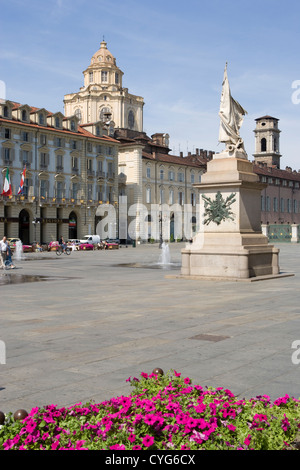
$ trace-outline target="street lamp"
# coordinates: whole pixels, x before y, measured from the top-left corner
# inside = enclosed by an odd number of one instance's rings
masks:
[[[34,218],[32,222],[34,225],[34,238],[35,238],[34,242],[36,243],[36,226],[39,222],[40,224],[40,220],[37,219],[39,218]]]
[[[160,231],[160,236],[159,249],[161,249],[163,242],[162,227],[162,220],[163,220],[162,216],[162,212],[161,210],[159,215]]]

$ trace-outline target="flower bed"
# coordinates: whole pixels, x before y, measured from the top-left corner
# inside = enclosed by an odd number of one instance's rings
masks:
[[[210,449],[263,450],[296,448],[295,442],[300,422],[299,401],[286,395],[272,402],[268,396],[264,395],[249,400],[239,399],[227,389],[219,388],[204,388],[199,385],[193,385],[189,378],[182,378],[180,373],[170,370],[167,374],[155,373],[150,374],[142,373],[140,379],[134,378],[128,380],[135,390],[128,396],[121,396],[96,404],[91,402],[84,405],[80,403],[67,408],[50,405],[44,408],[33,408],[26,418],[21,421],[14,419],[12,414],[7,415],[5,423],[0,430],[0,449],[59,450],[191,450]]]

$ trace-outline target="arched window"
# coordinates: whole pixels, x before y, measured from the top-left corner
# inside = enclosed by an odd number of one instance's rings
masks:
[[[132,110],[130,110],[128,114],[128,125],[130,129],[133,129],[134,127],[135,121],[134,114]]]
[[[261,152],[265,152],[266,150],[266,140],[267,139],[263,138],[261,140]]]

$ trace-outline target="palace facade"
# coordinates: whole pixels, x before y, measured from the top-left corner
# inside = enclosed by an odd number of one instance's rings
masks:
[[[86,234],[95,232],[96,211],[99,204],[105,203],[116,204],[118,197],[118,141],[108,135],[106,125],[100,124],[97,130],[81,127],[76,116],[66,117],[61,112],[55,113],[9,101],[2,101],[0,105],[0,154],[3,180],[8,167],[12,188],[12,196],[0,196],[0,237],[18,237],[25,245],[34,241],[45,243],[58,239],[62,236],[66,239],[80,238]],[[22,194],[17,195],[22,173],[26,166],[26,176]]]

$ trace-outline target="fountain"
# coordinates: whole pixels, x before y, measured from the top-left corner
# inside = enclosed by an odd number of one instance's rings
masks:
[[[23,245],[20,239],[16,243],[15,247],[15,251],[14,256],[15,254],[15,260],[20,261],[22,259],[23,255]]]
[[[163,242],[161,248],[161,253],[159,259],[159,263],[163,268],[167,268],[170,264],[170,253],[169,246],[167,243]]]

